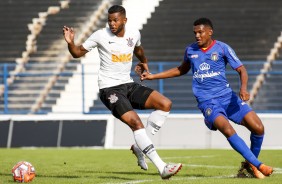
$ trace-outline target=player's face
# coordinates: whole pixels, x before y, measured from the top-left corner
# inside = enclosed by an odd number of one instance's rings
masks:
[[[197,42],[199,47],[202,48],[206,48],[212,43],[212,39],[211,37],[213,32],[211,28],[209,26],[201,25],[196,25],[198,26],[194,26],[193,29],[195,36]]]
[[[124,32],[124,27],[126,23],[127,19],[124,15],[118,12],[117,13],[113,13],[108,15],[108,24],[111,31],[111,32],[117,36],[123,36]]]

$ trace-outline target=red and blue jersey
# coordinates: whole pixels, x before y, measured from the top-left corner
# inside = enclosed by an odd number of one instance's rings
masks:
[[[192,71],[193,78],[192,87],[194,95],[199,103],[216,97],[223,96],[228,93],[232,91],[226,78],[226,66],[228,62],[232,68],[235,69],[242,66],[242,62],[238,58],[232,48],[226,44],[215,39],[212,44],[208,48],[204,50],[200,48],[196,42],[192,44],[186,48],[184,56],[184,61],[190,62]]]

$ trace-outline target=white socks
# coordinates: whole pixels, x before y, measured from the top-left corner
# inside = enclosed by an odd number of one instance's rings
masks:
[[[166,163],[162,161],[162,160],[157,153],[154,147],[154,146],[146,133],[145,129],[140,129],[133,132],[136,143],[138,146],[142,151],[154,164],[158,169],[160,173],[162,172],[164,167],[165,167]]]
[[[164,123],[169,113],[170,112],[166,112],[161,110],[156,110],[152,112],[149,117],[147,121],[147,124],[146,129],[154,135],[161,127]]]
[[[161,110],[156,110],[152,112],[148,118],[147,123],[146,130],[144,128],[142,129],[137,130],[133,132],[135,140],[136,143],[139,148],[154,164],[158,169],[159,173],[162,173],[163,170],[166,165],[166,163],[161,159],[156,151],[152,142],[145,131],[151,132],[152,136],[153,135],[158,132],[164,123],[169,113]]]

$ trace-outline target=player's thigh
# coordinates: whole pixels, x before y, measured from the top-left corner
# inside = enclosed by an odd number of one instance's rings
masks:
[[[214,126],[227,138],[231,136],[236,133],[236,132],[232,126],[229,121],[225,116],[221,115],[217,116],[214,122]]]
[[[171,100],[166,97],[157,91],[155,89],[149,96],[147,100],[146,99],[145,108],[148,109],[154,109],[166,111],[170,111],[172,103]]]
[[[245,115],[241,124],[247,128],[253,133],[257,135],[263,135],[264,133],[264,127],[262,123],[260,118],[258,116],[254,111],[251,111]]]
[[[104,104],[112,113],[116,118],[120,119],[121,116],[125,113],[133,110],[133,108],[129,100],[126,96],[127,96],[126,88],[122,87],[120,88],[116,87],[112,87],[112,88],[101,89],[100,92],[100,98],[101,100]]]
[[[200,109],[203,114],[204,118],[205,118],[204,121],[207,127],[211,130],[217,130],[216,126],[214,124],[217,118],[217,117],[221,116],[225,118],[226,119],[228,119],[224,108],[221,103],[217,102],[219,101],[215,99],[211,99],[211,100],[206,101],[199,104],[198,103],[198,108]]]
[[[251,112],[252,110],[250,106],[245,102],[243,101],[233,92],[228,106],[226,110],[227,115],[230,120],[237,124],[241,124],[245,116]]]
[[[145,106],[146,102],[151,94],[154,90],[148,87],[141,85],[137,83],[128,83],[127,86],[129,90],[128,94],[128,98],[131,104],[134,109],[138,109],[143,110],[143,109],[147,109],[149,108]]]

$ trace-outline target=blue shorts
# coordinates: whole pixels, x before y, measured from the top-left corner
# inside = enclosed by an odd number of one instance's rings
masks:
[[[217,130],[213,125],[216,118],[221,115],[222,116],[232,121],[237,124],[241,124],[241,122],[246,114],[252,110],[250,106],[239,98],[234,92],[231,92],[227,94],[226,95],[209,100],[203,102],[198,104],[198,108],[200,109],[203,114],[205,118],[205,123],[207,127],[211,130]]]

